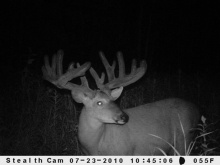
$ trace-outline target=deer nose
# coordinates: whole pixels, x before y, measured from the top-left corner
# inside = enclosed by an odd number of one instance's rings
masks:
[[[121,120],[125,123],[127,123],[129,119],[129,117],[126,113],[122,113],[120,116]]]

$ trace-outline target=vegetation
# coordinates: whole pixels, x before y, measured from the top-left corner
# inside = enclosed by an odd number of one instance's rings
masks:
[[[70,92],[65,90],[60,90],[43,80],[40,73],[35,73],[28,64],[21,74],[19,83],[10,90],[5,91],[1,89],[4,96],[0,101],[1,108],[0,127],[0,155],[82,155],[77,137],[78,119],[82,105],[75,103],[71,97]],[[220,138],[219,123],[217,114],[218,108],[214,108],[216,103],[216,99],[214,89],[209,88],[209,93],[203,90],[203,85],[207,85],[196,75],[189,78],[180,72],[163,76],[158,74],[148,74],[138,82],[125,89],[118,103],[122,109],[137,106],[146,103],[170,97],[178,97],[186,99],[200,105],[203,116],[201,122],[195,130],[197,135],[191,146],[193,148],[186,154],[201,155],[220,155]]]

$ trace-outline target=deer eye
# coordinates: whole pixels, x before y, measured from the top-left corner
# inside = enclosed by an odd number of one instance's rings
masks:
[[[99,106],[103,105],[103,102],[102,101],[98,101],[97,104]]]

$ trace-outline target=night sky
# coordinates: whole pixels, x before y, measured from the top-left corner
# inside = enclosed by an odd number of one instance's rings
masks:
[[[200,72],[215,73],[219,66],[219,18],[217,12],[219,8],[214,2],[188,1],[181,2],[171,1],[138,1],[132,2],[99,0],[101,1],[60,1],[50,2],[41,0],[37,1],[26,1],[10,1],[6,8],[2,21],[3,25],[3,41],[7,46],[7,53],[3,56],[4,64],[16,66],[22,68],[25,61],[29,58],[30,54],[37,54],[36,60],[40,60],[46,54],[51,55],[60,49],[63,49],[69,61],[92,61],[95,66],[98,59],[98,52],[103,51],[108,56],[115,57],[117,51],[122,51],[128,62],[133,58],[142,59],[146,59],[148,63],[148,69],[156,70],[162,72],[166,72],[166,68],[170,67],[174,69],[182,69],[188,72]]]
[[[14,83],[20,81],[24,68],[30,67],[35,74],[42,75],[41,70],[44,55],[49,55],[50,57],[60,49],[64,50],[64,71],[71,61],[83,63],[87,61],[91,62],[93,67],[100,73],[104,69],[99,58],[99,51],[103,51],[111,63],[116,57],[117,51],[122,51],[124,55],[126,66],[126,73],[130,71],[131,60],[135,57],[138,61],[145,59],[148,65],[145,77],[149,77],[153,74],[156,73],[164,77],[171,74],[178,74],[180,70],[184,75],[191,77],[197,76],[205,82],[204,86],[211,86],[217,91],[219,90],[220,64],[219,38],[220,20],[218,13],[219,7],[213,2],[203,1],[183,1],[179,2],[173,1],[146,1],[142,0],[133,2],[100,0],[101,1],[58,1],[50,2],[42,0],[34,1],[9,1],[3,10],[2,29],[2,54],[0,59],[1,63],[1,74],[4,78],[1,82],[3,87]],[[33,59],[34,60],[29,66],[28,63]]]

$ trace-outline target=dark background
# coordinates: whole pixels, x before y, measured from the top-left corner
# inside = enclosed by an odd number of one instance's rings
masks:
[[[180,68],[187,72],[198,72],[212,74],[216,74],[219,64],[219,26],[218,5],[207,1],[202,2],[197,0],[176,2],[176,1],[135,1],[130,2],[120,1],[109,1],[105,0],[95,1],[56,1],[52,2],[40,0],[38,1],[22,1],[13,1],[3,8],[2,29],[4,42],[8,46],[3,48],[7,53],[2,56],[5,65],[13,65],[17,70],[17,66],[22,67],[22,64],[30,53],[35,53],[39,59],[45,54],[51,55],[59,49],[63,49],[70,59],[76,61],[97,60],[99,51],[102,50],[109,56],[115,56],[116,51],[122,51],[126,56],[138,58],[145,58],[150,66],[148,69],[158,69],[165,72],[168,65],[174,69]]]
[[[147,61],[148,67],[146,77],[153,73],[158,73],[164,76],[180,71],[187,76],[193,76],[198,75],[203,81],[211,83],[206,86],[214,86],[217,91],[219,88],[220,67],[219,46],[219,34],[220,24],[218,12],[219,6],[213,2],[192,0],[188,1],[146,1],[142,0],[133,2],[99,0],[101,1],[55,1],[51,2],[42,0],[36,1],[9,1],[8,5],[3,7],[2,27],[3,41],[1,59],[2,75],[4,82],[3,87],[10,83],[12,84],[21,76],[17,73],[22,70],[27,66],[28,60],[34,59],[32,66],[37,73],[41,74],[41,67],[43,64],[43,56],[46,54],[51,55],[55,53],[60,49],[63,49],[65,54],[64,61],[64,67],[71,61],[83,63],[89,60],[97,70],[102,69],[98,54],[99,51],[103,51],[111,62],[116,57],[116,51],[123,51],[128,68],[132,58],[143,59]]]
[[[147,72],[142,80],[142,84],[150,77],[169,77],[180,75],[194,86],[199,87],[199,95],[201,99],[199,104],[202,113],[207,114],[211,110],[219,117],[219,101],[220,55],[219,47],[220,43],[219,36],[220,25],[219,6],[212,1],[201,1],[197,0],[175,1],[156,0],[116,1],[101,0],[97,1],[51,1],[41,0],[35,1],[21,0],[19,1],[7,1],[7,4],[1,6],[2,13],[1,24],[1,48],[0,65],[1,69],[0,104],[3,108],[1,113],[4,118],[1,124],[6,125],[16,118],[10,116],[18,110],[13,107],[13,100],[21,94],[19,90],[25,71],[29,70],[41,80],[41,70],[44,55],[48,54],[50,57],[60,49],[64,50],[64,65],[66,68],[70,61],[83,63],[87,61],[91,61],[93,67],[98,70],[103,69],[101,62],[98,55],[98,51],[103,51],[111,63],[116,57],[116,51],[123,51],[128,73],[130,66],[132,57],[138,60],[145,59],[148,65]],[[190,97],[194,97],[193,93]]]

